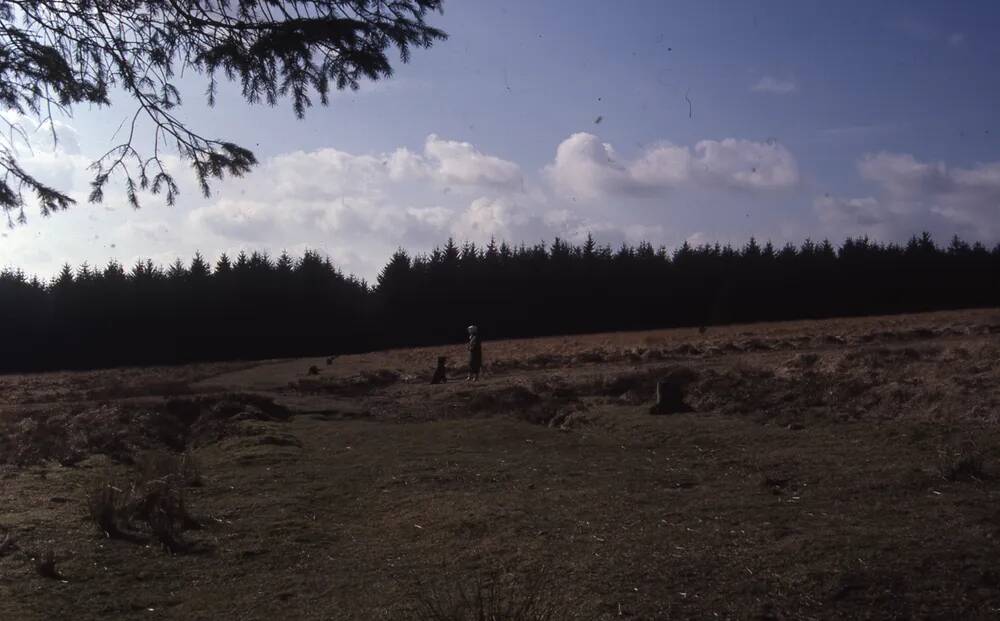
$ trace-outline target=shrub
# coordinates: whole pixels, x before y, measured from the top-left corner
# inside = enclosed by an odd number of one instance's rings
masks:
[[[201,483],[200,473],[194,460],[187,454],[178,456],[160,452],[146,452],[137,461],[137,475],[127,484],[116,483],[110,475],[105,475],[92,489],[88,497],[88,505],[91,519],[106,537],[137,541],[142,538],[135,532],[144,529],[171,554],[189,551],[192,546],[182,538],[183,531],[200,527],[199,523],[188,511],[184,490],[185,486]]]
[[[129,497],[128,490],[118,486],[109,478],[104,478],[94,485],[88,496],[88,506],[90,518],[104,535],[109,538],[124,539],[131,539],[131,534],[127,532],[129,521]]]
[[[551,590],[547,581],[537,576],[530,578],[523,577],[517,578],[512,575],[493,572],[486,575],[478,574],[471,579],[456,579],[436,589],[421,584],[420,591],[416,596],[416,606],[411,612],[411,618],[417,621],[551,621],[561,618],[551,597]]]
[[[170,399],[163,403],[148,404],[122,403],[78,407],[58,406],[51,410],[28,411],[14,416],[0,418],[0,464],[28,465],[54,460],[66,465],[74,464],[90,455],[103,454],[120,463],[133,463],[144,450],[155,449],[176,451],[217,441],[239,432],[237,421],[251,419],[280,421],[289,418],[288,411],[268,397],[251,394],[236,394]]]
[[[11,552],[17,550],[17,545],[13,534],[6,532],[0,539],[0,558]]]
[[[180,479],[165,477],[147,481],[133,488],[131,511],[135,517],[145,522],[152,536],[171,554],[182,553],[191,549],[190,544],[184,540],[181,534],[185,529],[196,528],[200,525],[187,510],[182,487],[177,484]]]
[[[146,481],[168,477],[176,477],[181,485],[193,487],[199,487],[203,485],[200,466],[196,458],[189,452],[174,454],[163,451],[147,451],[139,456],[136,461],[140,474],[141,480]]]
[[[43,577],[59,580],[63,580],[63,576],[57,571],[54,551],[50,549],[43,553],[33,559],[37,573]]]
[[[984,466],[984,457],[982,452],[973,441],[967,440],[959,445],[946,446],[939,450],[939,471],[942,477],[949,481],[966,481],[981,480],[987,477]]]

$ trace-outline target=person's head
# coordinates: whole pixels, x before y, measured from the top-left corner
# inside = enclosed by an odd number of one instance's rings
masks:
[[[469,335],[474,335],[478,333],[478,329],[476,325],[471,325],[467,328]]]
[[[444,356],[439,356],[437,359],[437,363],[438,367],[444,367],[446,363],[447,358]]]

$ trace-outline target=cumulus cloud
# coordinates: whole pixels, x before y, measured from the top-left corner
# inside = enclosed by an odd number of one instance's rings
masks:
[[[883,153],[865,155],[858,165],[861,176],[880,185],[893,195],[900,198],[907,198],[939,193],[946,191],[952,182],[946,166],[943,162],[929,163],[920,162],[911,154],[897,154]]]
[[[791,80],[782,80],[769,76],[765,76],[760,78],[750,89],[755,92],[761,92],[775,94],[790,94],[794,93],[798,90],[795,82]]]
[[[433,134],[427,138],[425,146],[425,156],[435,175],[442,183],[477,186],[488,185],[510,188],[515,188],[522,183],[521,171],[517,164],[479,152],[470,143],[444,140]]]
[[[1000,168],[1000,162],[979,163],[969,167],[952,167],[943,162],[924,162],[909,154],[883,152],[866,156],[857,164],[860,175],[876,187],[878,196],[853,199],[826,197],[816,200],[815,206],[821,218],[828,222],[852,223],[862,227],[872,227],[893,237],[910,234],[918,227],[946,236],[958,233],[975,239],[993,239],[1000,235]]]
[[[632,179],[639,184],[650,187],[673,187],[681,185],[690,179],[693,173],[693,158],[688,148],[664,144],[652,148],[648,150],[630,166],[629,172]]]
[[[598,137],[588,133],[577,133],[564,140],[557,149],[555,161],[546,168],[546,173],[559,193],[565,196],[590,199],[619,194],[648,194],[676,188],[725,188],[741,190],[779,190],[794,187],[799,179],[797,161],[783,145],[734,139],[700,141],[692,148],[665,143],[652,147],[631,162],[621,159],[610,144],[602,143]]]
[[[595,198],[609,193],[626,192],[641,188],[642,184],[633,183],[628,170],[618,160],[618,156],[610,144],[601,142],[596,135],[581,132],[572,135],[561,143],[557,148],[555,160],[546,170],[556,188],[568,197]]]
[[[442,139],[432,134],[426,139],[422,153],[402,148],[380,155],[354,154],[331,148],[283,154],[267,160],[246,179],[224,182],[217,193],[219,198],[192,209],[187,220],[194,227],[223,238],[256,241],[324,235],[329,242],[353,245],[364,243],[370,246],[424,244],[438,241],[454,231],[472,232],[489,226],[480,206],[468,207],[468,196],[449,192],[454,187],[473,193],[517,194],[522,184],[520,168],[514,163],[481,152],[468,143]],[[465,209],[473,209],[473,214],[462,214]]]
[[[406,209],[407,215],[419,222],[435,228],[441,230],[447,227],[448,223],[451,222],[455,214],[453,209],[437,206],[432,207],[414,207]]]
[[[721,141],[704,140],[695,145],[696,172],[700,175],[703,183],[708,184],[720,183],[739,188],[766,190],[789,188],[797,184],[799,178],[797,162],[792,154],[782,145],[775,143],[764,143],[728,138]]]
[[[503,189],[517,189],[523,185],[523,176],[517,164],[495,156],[485,154],[478,150],[471,143],[442,139],[433,133],[426,139],[422,153],[416,153],[405,148],[401,148],[381,158],[382,165],[386,167],[392,181],[430,180],[444,187],[458,186],[475,188],[485,186]]]
[[[278,211],[258,201],[223,198],[209,205],[191,211],[190,220],[194,225],[224,237],[257,242],[265,240],[269,233],[273,233],[279,226]]]
[[[544,199],[533,187],[525,187],[518,165],[483,152],[469,143],[447,140],[431,134],[419,152],[403,148],[381,154],[354,154],[334,149],[289,153],[268,159],[244,179],[223,181],[212,200],[203,201],[188,212],[186,222],[194,238],[211,239],[209,247],[224,248],[237,242],[274,251],[299,245],[336,250],[335,256],[350,262],[347,268],[371,278],[398,245],[420,253],[450,237],[481,243],[492,238],[514,240],[551,237],[562,229],[544,220]]]
[[[0,250],[0,263],[17,262],[28,270],[51,276],[64,262],[102,264],[112,257],[128,265],[143,257],[163,262],[189,258],[198,250],[211,259],[243,249],[299,254],[308,247],[329,253],[342,269],[372,279],[397,246],[421,253],[451,237],[483,244],[491,238],[530,243],[560,238],[579,243],[591,232],[601,243],[680,243],[686,224],[676,219],[664,222],[661,202],[646,200],[677,189],[696,206],[699,192],[720,187],[741,192],[729,198],[712,192],[710,203],[772,201],[773,191],[795,186],[799,177],[794,157],[780,145],[732,139],[702,141],[690,146],[659,143],[627,159],[592,134],[574,134],[557,146],[555,161],[541,174],[524,175],[519,165],[472,144],[430,135],[418,149],[402,147],[379,153],[356,153],[330,148],[285,153],[266,159],[246,177],[216,182],[210,199],[201,195],[185,163],[170,157],[167,163],[182,188],[176,208],[165,208],[160,198],[141,195],[144,208],[136,212],[127,206],[121,188],[109,188],[106,203],[99,207],[86,204],[89,156],[37,151],[31,160],[42,178],[71,191],[82,204],[49,220],[33,219],[28,226],[10,231]],[[61,251],[43,256],[30,252],[38,244],[50,244]],[[675,215],[690,219],[692,207]],[[621,200],[587,201],[600,196]]]
[[[530,215],[516,206],[513,202],[506,198],[495,198],[481,197],[474,200],[458,217],[450,231],[456,238],[470,241],[483,242],[491,238],[504,239],[516,239],[518,229],[530,223],[532,219]]]
[[[4,129],[1,140],[3,145],[16,151],[22,149],[29,152],[40,151],[56,152],[75,156],[80,153],[79,135],[73,126],[58,118],[54,117],[43,120],[33,116],[22,114],[14,110],[6,110],[0,113]]]
[[[844,198],[829,196],[815,198],[814,207],[823,221],[831,224],[856,225],[864,227],[885,223],[889,215],[883,205],[876,199],[872,197],[854,198]]]

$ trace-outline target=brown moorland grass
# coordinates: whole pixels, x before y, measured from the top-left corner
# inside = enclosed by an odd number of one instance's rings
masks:
[[[428,601],[473,619],[478,602],[529,602],[555,619],[775,618],[991,618],[1000,610],[1000,513],[995,502],[1000,496],[1000,311],[982,310],[920,315],[668,331],[484,343],[487,371],[479,383],[426,384],[438,355],[461,361],[461,345],[312,360],[278,361],[193,380],[181,390],[206,420],[204,435],[186,435],[183,448],[153,447],[194,454],[203,485],[183,488],[202,528],[183,533],[203,554],[165,555],[159,543],[110,540],[88,519],[87,494],[95,479],[129,480],[143,470],[141,458],[113,461],[102,444],[83,444],[77,461],[31,460],[0,465],[0,524],[22,550],[55,550],[61,581],[41,577],[21,553],[0,554],[0,618],[420,619]],[[681,376],[692,412],[659,416],[648,414],[657,378]],[[47,411],[79,407],[33,376],[25,380],[58,400],[14,402],[0,417],[19,421]],[[226,406],[228,392],[273,398],[274,412],[249,400]],[[105,405],[131,413],[137,388]],[[534,575],[546,583],[531,596]],[[224,419],[224,433],[206,422]]]

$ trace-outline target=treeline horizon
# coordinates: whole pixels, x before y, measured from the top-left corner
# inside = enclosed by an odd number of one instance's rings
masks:
[[[477,324],[485,341],[502,338],[899,313],[1000,305],[1000,245],[969,244],[956,237],[942,248],[926,232],[901,245],[851,237],[838,247],[827,241],[777,247],[751,239],[742,246],[686,243],[672,251],[644,242],[612,249],[589,238],[579,246],[560,240],[532,245],[448,243],[425,254],[411,255],[401,248],[390,258],[373,285],[341,270],[315,250],[295,259],[284,252],[276,259],[261,251],[221,257],[212,265],[201,255],[163,267],[145,259],[128,268],[113,260],[102,268],[65,266],[60,274],[47,282],[10,267],[0,271],[0,372],[30,371],[340,354],[386,348],[463,342],[467,324]]]

